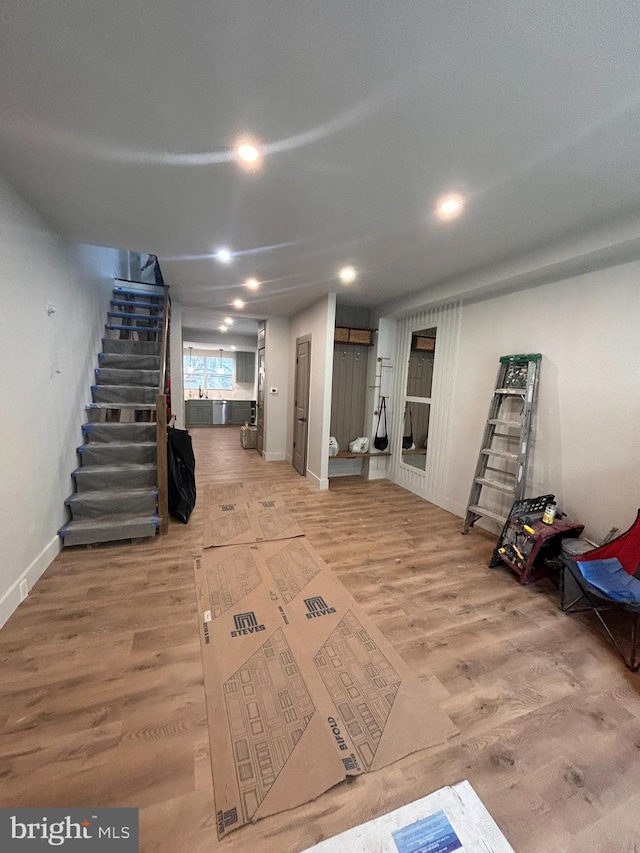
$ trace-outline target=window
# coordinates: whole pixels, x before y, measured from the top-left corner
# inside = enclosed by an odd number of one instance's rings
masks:
[[[233,373],[234,361],[232,358],[216,356],[218,357],[206,357],[206,388],[209,390],[233,390]]]
[[[211,356],[192,355],[191,353],[183,355],[184,388],[188,390],[234,390],[234,356],[217,355]]]
[[[199,356],[185,355],[183,361],[184,387],[187,389],[195,389],[204,388],[205,357]]]

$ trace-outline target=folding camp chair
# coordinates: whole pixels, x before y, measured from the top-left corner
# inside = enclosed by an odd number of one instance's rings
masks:
[[[640,669],[638,657],[638,647],[640,620],[640,508],[635,520],[629,530],[607,543],[583,555],[577,561],[567,557],[561,557],[562,570],[560,578],[561,607],[564,612],[571,613],[590,611],[596,615],[627,667],[634,673]],[[605,621],[603,614],[620,607],[633,614],[630,630],[629,650],[627,655]],[[580,594],[568,603],[566,599],[566,571],[570,574]],[[594,578],[598,584],[594,586]]]

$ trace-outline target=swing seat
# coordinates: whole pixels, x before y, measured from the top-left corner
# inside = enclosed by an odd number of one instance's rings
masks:
[[[578,561],[565,557],[561,558],[563,570],[561,576],[561,607],[564,612],[571,613],[590,611],[595,614],[628,668],[635,673],[640,669],[637,646],[640,617],[640,509],[635,520],[627,531],[609,542],[581,556]],[[609,611],[621,608],[633,614],[628,652],[624,651],[618,640],[613,634],[603,615]],[[571,602],[566,601],[566,575],[568,571],[580,594]]]

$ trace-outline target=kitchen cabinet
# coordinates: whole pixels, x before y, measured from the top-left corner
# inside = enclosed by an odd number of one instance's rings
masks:
[[[212,400],[185,400],[185,421],[186,425],[209,425],[213,424],[213,413]]]
[[[241,401],[235,400],[231,402],[231,418],[230,423],[242,425],[246,423],[251,423],[251,401]]]
[[[186,426],[212,425],[243,425],[247,423],[251,424],[254,417],[255,407],[255,401],[243,400],[198,399],[185,401],[185,420]]]
[[[246,352],[238,351],[236,354],[236,383],[253,383],[255,379],[255,359],[256,357],[254,352]]]

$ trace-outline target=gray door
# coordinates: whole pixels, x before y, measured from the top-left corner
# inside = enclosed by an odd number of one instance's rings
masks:
[[[294,426],[293,465],[300,474],[304,476],[306,472],[309,398],[310,364],[310,352],[311,342],[310,337],[304,337],[296,340],[295,400],[294,398]]]

